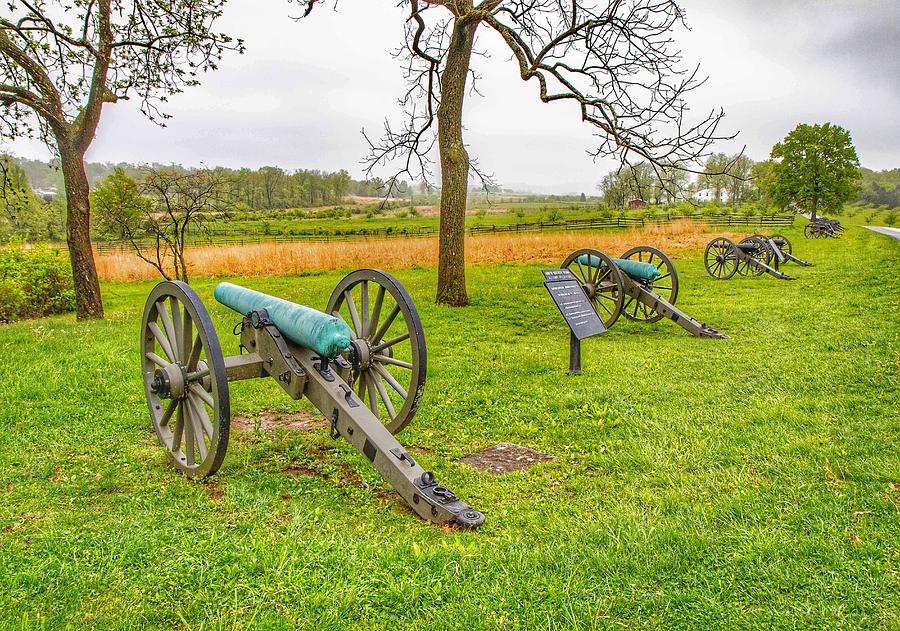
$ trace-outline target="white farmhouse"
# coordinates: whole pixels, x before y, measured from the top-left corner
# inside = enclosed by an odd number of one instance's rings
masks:
[[[704,188],[693,192],[691,196],[695,201],[702,202],[718,201],[722,203],[727,203],[729,200],[729,192],[725,189],[720,189],[720,196],[718,200],[716,198],[716,193],[715,189]]]

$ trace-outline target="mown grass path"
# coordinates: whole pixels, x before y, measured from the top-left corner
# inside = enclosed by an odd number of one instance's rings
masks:
[[[148,421],[138,370],[138,321],[151,283],[106,284],[108,321],[76,324],[69,316],[0,327],[0,628],[375,628],[502,629],[828,627],[900,627],[900,243],[855,227],[841,240],[806,240],[794,229],[795,254],[818,265],[790,270],[801,278],[792,284],[767,277],[718,282],[705,275],[699,255],[675,261],[682,276],[678,306],[732,336],[726,341],[693,339],[669,321],[644,326],[620,320],[609,334],[584,343],[584,377],[567,379],[567,330],[541,284],[540,265],[478,266],[469,272],[473,307],[458,310],[433,306],[434,270],[416,269],[397,272],[420,308],[428,343],[430,376],[420,413],[400,440],[431,451],[417,457],[488,518],[480,532],[447,532],[412,518],[361,456],[323,432],[238,433],[221,472],[207,484],[187,481],[168,466]],[[557,461],[501,477],[474,472],[454,459],[500,441],[516,442],[558,456]],[[254,279],[247,285],[322,309],[341,272],[301,277]],[[247,413],[296,409],[273,382],[245,382],[232,386],[232,409]],[[196,286],[211,308],[226,350],[235,353],[234,314],[212,303],[212,280]],[[317,475],[289,475],[288,468]]]

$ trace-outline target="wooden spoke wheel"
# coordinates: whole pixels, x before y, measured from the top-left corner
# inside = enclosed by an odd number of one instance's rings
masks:
[[[710,242],[707,246],[705,251],[704,258],[705,266],[708,273],[714,278],[720,280],[726,280],[732,278],[735,274],[737,270],[739,262],[738,251],[735,245],[730,239],[723,237],[719,237]]]
[[[768,243],[759,237],[752,236],[741,240],[740,244],[745,244],[749,243],[755,246],[751,252],[746,252],[747,256],[767,265],[770,265],[773,255],[773,253]],[[763,274],[764,270],[751,264],[748,260],[744,259],[739,261],[737,269],[738,273],[745,276],[759,276]]]
[[[350,385],[392,434],[396,434],[409,424],[416,412],[424,390],[427,366],[426,345],[421,321],[410,296],[399,282],[389,274],[374,269],[362,269],[347,275],[336,287],[327,305],[327,312],[342,318],[354,332],[353,346],[349,358],[353,366]]]
[[[804,226],[804,236],[807,238],[822,238],[824,234],[823,230],[819,226],[815,224],[809,223]]]
[[[581,285],[607,329],[611,328],[622,312],[625,297],[624,282],[621,272],[608,255],[596,249],[586,248],[577,251],[569,255],[562,264],[561,268],[570,270]],[[584,262],[578,260],[587,254]]]
[[[634,279],[639,285],[659,295],[671,304],[675,304],[678,292],[678,275],[674,265],[670,258],[661,251],[650,246],[639,246],[626,251],[620,258],[629,259],[651,264],[657,267],[661,274],[658,278],[652,280]],[[623,306],[623,314],[626,318],[639,321],[656,322],[663,318],[663,315],[630,296],[626,296],[625,302]]]
[[[783,254],[792,254],[792,245],[789,239],[782,235],[778,234],[774,234],[769,237],[773,242],[783,241],[783,242],[779,247]]]
[[[230,403],[225,364],[218,338],[206,308],[190,286],[177,280],[159,283],[152,291],[145,306],[141,331],[141,351],[142,373],[150,416],[160,442],[167,450],[170,459],[177,469],[193,478],[210,476],[219,469],[226,453],[230,428]]]

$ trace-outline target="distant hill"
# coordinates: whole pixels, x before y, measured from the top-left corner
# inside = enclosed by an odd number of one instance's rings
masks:
[[[858,196],[859,201],[880,206],[885,205],[891,208],[900,208],[900,169],[878,171],[862,168],[863,187]]]

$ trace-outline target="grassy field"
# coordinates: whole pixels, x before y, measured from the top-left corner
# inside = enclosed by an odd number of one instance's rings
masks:
[[[698,252],[681,254],[679,306],[730,335],[730,340],[696,340],[668,321],[646,326],[620,321],[608,334],[584,343],[585,375],[566,379],[568,332],[541,284],[540,264],[476,265],[468,272],[473,306],[456,310],[433,305],[435,270],[416,268],[396,272],[419,306],[428,340],[429,380],[420,413],[399,439],[429,451],[417,458],[488,518],[479,532],[447,531],[416,521],[362,457],[320,431],[237,432],[222,471],[209,483],[190,482],[172,471],[155,440],[146,411],[138,368],[138,327],[149,282],[104,284],[108,321],[81,324],[66,316],[0,327],[0,628],[402,628],[475,629],[706,628],[899,628],[900,616],[900,242],[853,227],[842,240],[805,240],[794,228],[795,253],[818,266],[792,269],[801,279],[790,284],[767,277],[716,282],[704,273]],[[505,440],[557,455],[558,460],[498,478],[455,462],[461,456]],[[342,271],[245,281],[255,288],[322,308]],[[241,382],[231,387],[232,409],[246,416],[297,409],[273,382]],[[195,286],[210,307],[227,352],[236,352],[233,313],[212,304],[212,281],[199,280]],[[290,475],[306,468],[318,475]]]
[[[199,246],[188,249],[187,259],[191,277],[239,276],[244,278],[266,276],[296,274],[361,267],[407,268],[417,266],[438,266],[438,239],[430,237],[400,239],[380,239],[317,243],[302,242]],[[667,224],[601,232],[535,232],[522,235],[510,234],[489,234],[466,238],[466,259],[468,264],[482,264],[502,262],[559,262],[569,253],[589,242],[600,248],[616,254],[624,252],[635,242],[648,243],[677,254],[701,248],[710,238],[705,224],[689,221],[680,221]],[[118,281],[144,280],[158,278],[158,273],[153,267],[130,252],[101,253],[96,259],[100,279]]]

